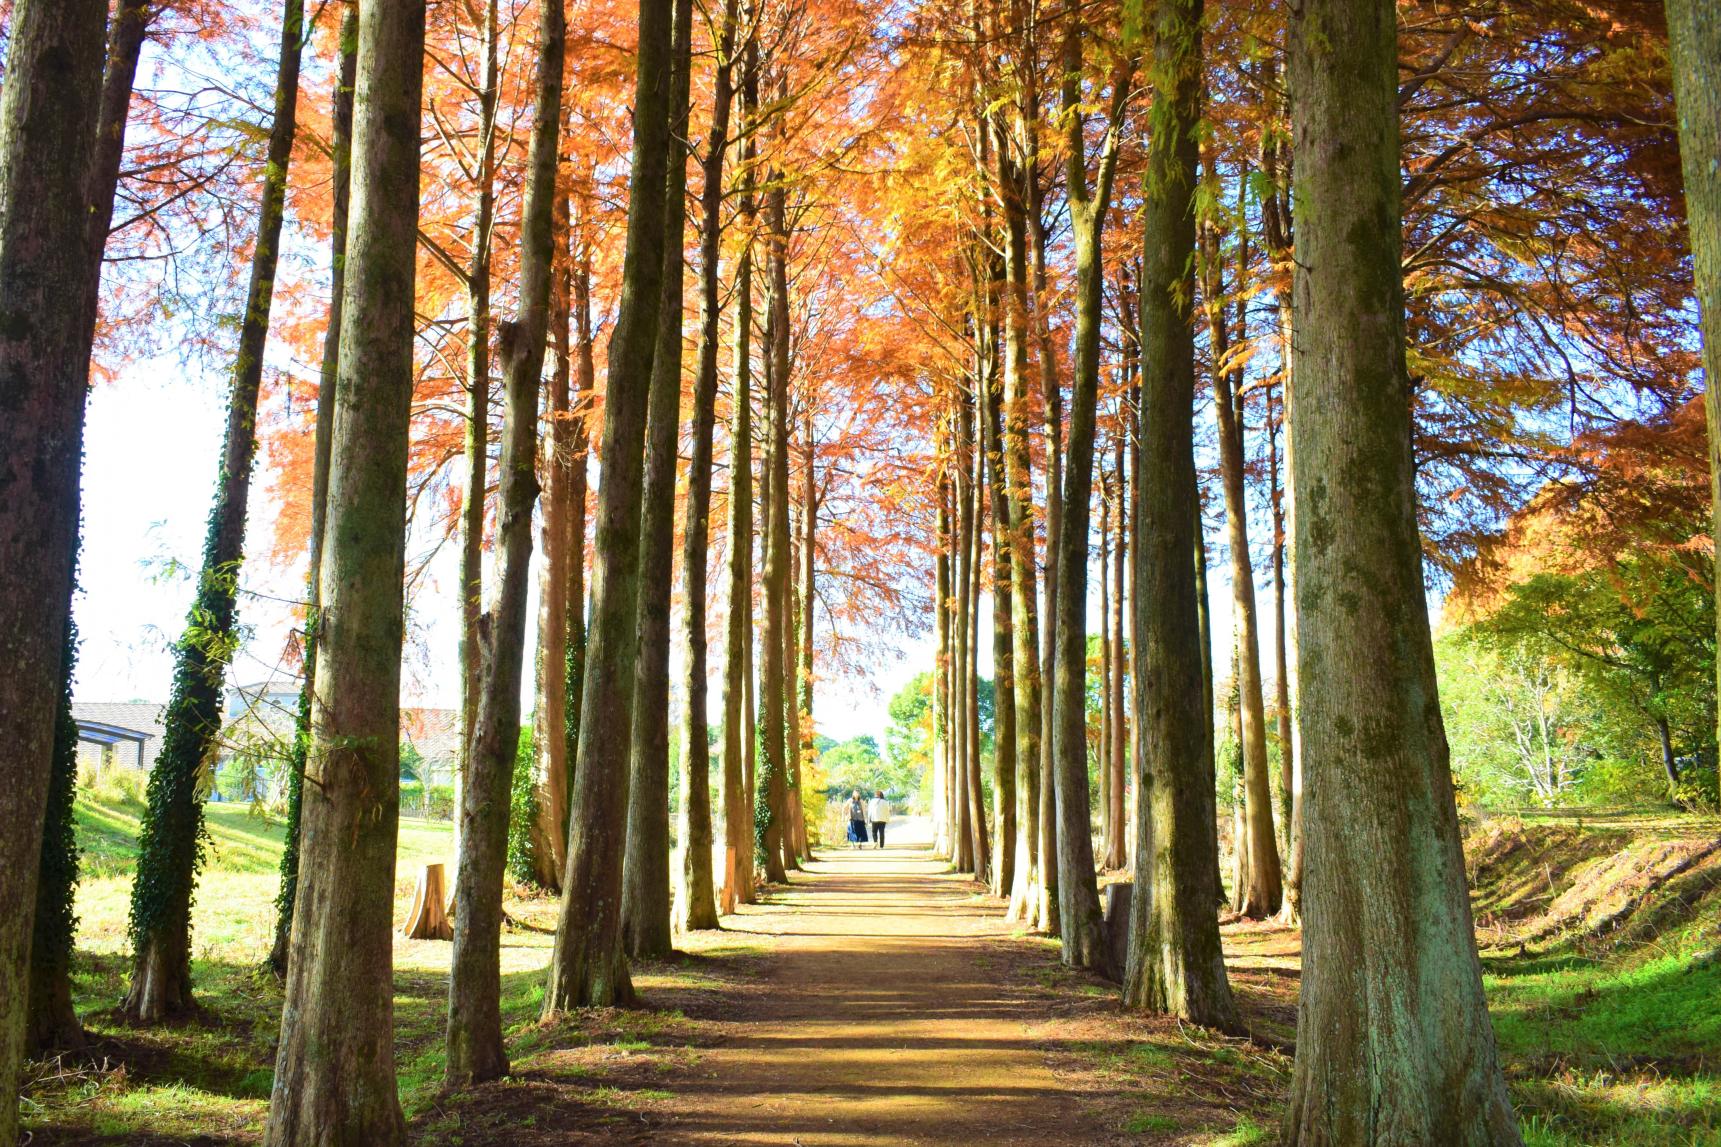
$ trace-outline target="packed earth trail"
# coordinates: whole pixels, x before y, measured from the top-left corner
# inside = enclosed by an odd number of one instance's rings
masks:
[[[1090,1144],[1108,1139],[1107,1129],[1086,1123],[1082,1106],[1049,1067],[1031,1029],[1045,1018],[999,974],[1009,931],[998,905],[913,838],[892,848],[824,851],[791,886],[724,922],[728,931],[772,936],[774,953],[765,990],[730,1036],[701,1058],[697,1081],[676,1088],[677,1101],[660,1142],[778,1144]]]

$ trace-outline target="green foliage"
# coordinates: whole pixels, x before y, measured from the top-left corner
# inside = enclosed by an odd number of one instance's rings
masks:
[[[1437,642],[1443,710],[1452,744],[1455,776],[1484,804],[1532,800],[1545,806],[1577,800],[1606,803],[1669,797],[1690,808],[1713,807],[1715,743],[1715,619],[1713,594],[1683,564],[1649,552],[1576,573],[1537,573],[1508,587],[1490,614]]]
[[[536,791],[533,781],[535,753],[534,731],[532,725],[522,725],[510,787],[510,806],[506,869],[515,880],[523,884],[536,883],[536,859],[534,829],[537,813]]]

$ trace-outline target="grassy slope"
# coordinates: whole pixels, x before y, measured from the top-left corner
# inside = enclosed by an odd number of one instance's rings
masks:
[[[1471,854],[1486,979],[1498,1035],[1531,1147],[1572,1147],[1579,1144],[1641,1144],[1645,1147],[1721,1146],[1721,1012],[1714,1003],[1721,994],[1721,854],[1716,823],[1693,818],[1551,817],[1487,826],[1476,834]]]

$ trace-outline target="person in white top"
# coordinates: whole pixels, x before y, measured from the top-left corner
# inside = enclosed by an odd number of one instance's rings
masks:
[[[877,790],[875,795],[868,805],[868,818],[871,823],[873,841],[876,848],[884,848],[885,830],[891,815],[890,805],[883,790]]]

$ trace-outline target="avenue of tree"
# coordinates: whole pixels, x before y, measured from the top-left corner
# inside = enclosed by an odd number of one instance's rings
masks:
[[[0,774],[0,1147],[17,1143],[23,1062],[83,1040],[69,985],[78,855],[71,831],[76,729],[70,718],[85,399],[149,340],[180,340],[221,361],[229,402],[195,598],[178,641],[131,899],[128,1023],[158,1025],[198,1011],[191,919],[205,842],[202,807],[242,628],[248,565],[307,561],[293,642],[301,678],[272,966],[285,991],[267,1130],[269,1144],[398,1144],[392,965],[403,654],[425,533],[457,552],[461,739],[445,1082],[454,1089],[507,1075],[499,958],[505,870],[561,896],[543,1012],[632,1004],[630,967],[791,879],[817,844],[815,682],[857,672],[897,637],[932,631],[930,799],[938,853],[991,891],[999,914],[1059,940],[1063,961],[1116,983],[1123,1007],[1241,1034],[1219,937],[1220,912],[1300,923],[1306,959],[1284,1142],[1298,1145],[1520,1142],[1483,995],[1425,587],[1481,564],[1485,539],[1545,485],[1583,471],[1583,445],[1624,425],[1667,426],[1721,369],[1721,8],[1704,0],[1503,0],[1455,6],[1423,0],[1126,0],[1121,4],[693,0],[274,0],[241,14],[214,0],[13,0],[0,101]],[[139,63],[182,42],[250,57],[257,124],[225,138]],[[175,261],[197,262],[232,323],[177,309]],[[246,529],[260,457],[281,512],[273,556]],[[1209,578],[1230,586],[1233,664],[1214,664]],[[1708,406],[1709,511],[1721,531],[1721,416]],[[1127,916],[1107,921],[1098,873],[1133,879]],[[1221,873],[1220,787],[1233,791],[1232,872]],[[531,768],[530,818],[510,822],[517,768]],[[982,734],[981,648],[991,651],[990,725]],[[1682,777],[1662,718],[1669,783]]]

